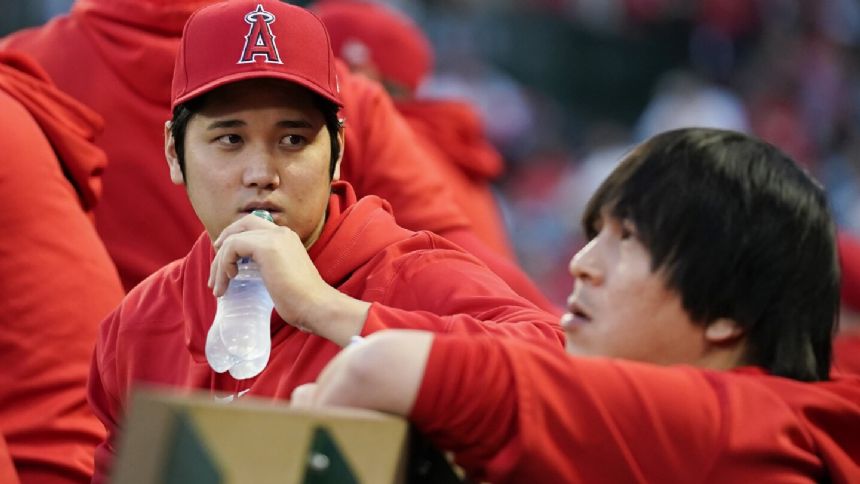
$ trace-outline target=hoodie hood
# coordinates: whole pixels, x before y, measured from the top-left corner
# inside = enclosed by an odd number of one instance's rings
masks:
[[[416,132],[440,151],[447,160],[472,179],[481,180],[493,180],[502,174],[504,166],[500,153],[487,141],[482,123],[478,115],[470,105],[464,102],[447,100],[411,100],[396,102],[396,107]]]
[[[0,52],[0,89],[24,106],[40,127],[56,154],[66,176],[77,192],[82,207],[88,214],[92,211],[101,193],[101,175],[107,163],[105,154],[93,144],[95,136],[102,130],[103,122],[100,116],[62,92],[53,85],[44,71],[30,58],[15,52]]]
[[[337,288],[343,284],[355,270],[363,266],[384,249],[395,242],[409,238],[414,233],[396,225],[389,204],[377,196],[367,196],[357,200],[353,188],[347,182],[337,181],[333,183],[327,213],[327,219],[320,237],[309,250],[309,255],[325,282]],[[207,285],[210,266],[214,256],[214,250],[208,235],[204,232],[196,242],[180,268],[182,287],[182,300],[186,330],[186,343],[195,361],[205,362],[205,344],[207,333],[215,317],[216,301]],[[282,330],[286,324],[273,310],[272,321],[272,335]]]
[[[71,15],[79,21],[83,31],[93,38],[103,40],[91,43],[110,66],[124,66],[115,73],[141,97],[160,106],[169,106],[171,82],[174,62],[185,22],[193,12],[203,6],[218,2],[211,0],[78,0],[72,7]]]

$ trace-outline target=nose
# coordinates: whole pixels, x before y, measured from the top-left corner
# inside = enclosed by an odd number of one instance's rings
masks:
[[[266,150],[260,150],[254,151],[248,150],[245,165],[243,171],[243,183],[246,187],[273,190],[279,186],[280,180],[276,156]]]
[[[588,282],[592,284],[601,284],[604,279],[604,274],[600,266],[599,247],[598,237],[593,239],[575,254],[569,262],[569,272],[574,278],[576,282]]]

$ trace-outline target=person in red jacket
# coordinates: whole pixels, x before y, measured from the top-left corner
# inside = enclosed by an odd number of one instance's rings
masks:
[[[476,480],[498,482],[859,482],[860,472],[860,378],[829,378],[831,339],[839,312],[839,275],[834,226],[822,188],[776,148],[739,133],[710,129],[685,129],[658,134],[629,153],[592,196],[581,222],[591,241],[569,262],[575,282],[563,320],[569,354],[510,339],[388,331],[347,348],[324,369],[317,384],[297,388],[292,400],[299,405],[345,405],[377,409],[408,416],[434,443],[455,453],[457,460]]]
[[[104,174],[104,194],[95,212],[96,225],[128,291],[155,270],[187,253],[203,229],[183,191],[172,184],[164,169],[160,127],[171,115],[170,81],[183,25],[193,11],[216,0],[77,0],[68,15],[57,16],[45,25],[16,32],[0,41],[0,49],[14,49],[27,52],[43,66],[60,88],[104,117],[105,131],[96,141],[111,161]],[[520,268],[482,243],[453,199],[452,189],[421,147],[380,86],[359,76],[351,76],[347,67],[338,62],[337,67],[345,118],[349,119],[340,178],[351,182],[359,196],[377,194],[391,203],[399,225],[415,230],[430,230],[449,239],[478,257],[520,294],[549,311],[557,311]]]
[[[94,447],[104,436],[104,429],[86,403],[86,380],[99,322],[118,304],[123,294],[119,277],[93,226],[91,215],[100,193],[100,175],[106,164],[105,155],[91,143],[102,122],[98,116],[55,88],[34,61],[18,53],[0,52],[0,144],[3,162],[0,166],[0,224],[5,230],[0,242],[0,292],[0,409],[0,454],[9,454],[20,483],[60,483],[87,482],[92,472]],[[6,472],[0,462],[0,481],[7,482]]]
[[[108,438],[96,449],[96,483],[108,476],[120,419],[132,386],[142,382],[223,393],[285,400],[297,385],[313,381],[324,364],[355,336],[369,334],[387,328],[411,328],[454,333],[504,334],[562,348],[564,339],[556,319],[516,294],[480,261],[448,241],[428,231],[413,232],[397,225],[387,202],[375,196],[358,197],[348,182],[331,180],[341,159],[344,130],[337,76],[326,32],[320,21],[307,10],[274,0],[241,0],[204,7],[190,17],[181,42],[172,87],[174,118],[165,125],[165,150],[171,179],[183,187],[205,230],[185,256],[159,270],[135,287],[102,325],[91,370],[88,400],[108,430]],[[236,273],[236,260],[247,257],[255,260],[276,308],[271,321],[272,348],[268,365],[257,377],[242,379],[214,371],[206,361],[206,338],[216,312],[216,301]],[[249,214],[260,208],[271,212],[273,223]]]
[[[510,259],[516,259],[489,182],[501,175],[504,169],[502,157],[486,138],[480,118],[470,104],[461,100],[424,99],[416,98],[416,91],[431,71],[434,55],[428,39],[409,18],[384,5],[363,0],[324,0],[314,5],[313,11],[319,15],[331,35],[333,52],[348,64],[351,70],[381,82],[395,102],[396,107],[416,134],[418,140],[435,161],[438,169],[453,188],[454,198],[458,206],[467,216],[475,233],[487,245]]]

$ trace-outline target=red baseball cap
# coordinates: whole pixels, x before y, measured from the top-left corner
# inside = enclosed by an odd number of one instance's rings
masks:
[[[208,5],[191,15],[185,25],[175,66],[172,84],[171,108],[223,85],[247,79],[266,78],[280,79],[300,85],[318,94],[337,105],[342,106],[328,33],[319,19],[308,10],[275,0],[237,0]]]
[[[314,11],[320,18],[328,30],[332,43],[332,49],[335,55],[354,65],[353,53],[366,51],[375,66],[384,79],[394,81],[415,91],[426,76],[430,73],[433,63],[433,52],[430,42],[420,29],[410,18],[385,5],[359,0],[322,0],[314,6]]]

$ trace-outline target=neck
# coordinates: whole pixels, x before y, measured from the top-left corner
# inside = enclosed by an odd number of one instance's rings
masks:
[[[310,235],[303,243],[304,247],[308,250],[312,247],[314,243],[318,240],[326,221],[327,215],[328,214],[324,214],[314,230]]]
[[[735,368],[750,365],[746,358],[746,347],[741,341],[730,344],[722,345],[713,345],[693,364],[698,367],[723,371],[731,370]]]

